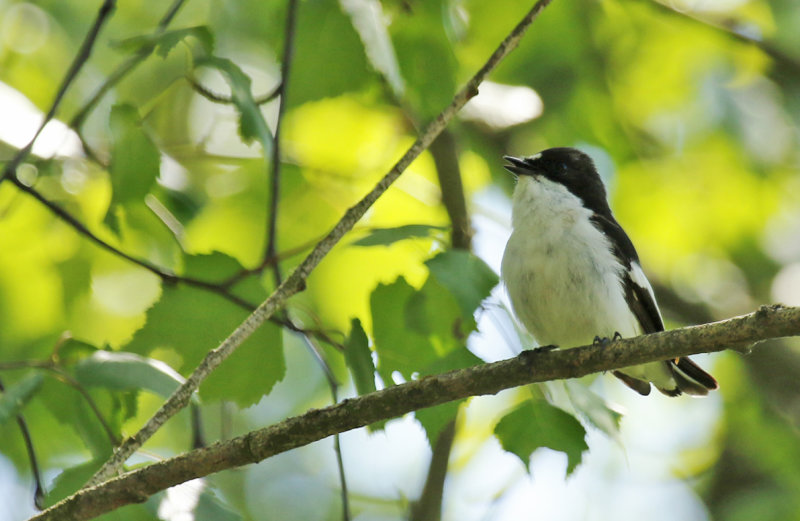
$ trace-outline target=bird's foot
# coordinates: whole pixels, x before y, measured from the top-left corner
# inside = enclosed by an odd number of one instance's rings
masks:
[[[615,341],[619,340],[623,338],[619,332],[615,332],[612,338],[605,337],[595,336],[593,342],[594,345],[600,345],[604,347],[610,344]]]

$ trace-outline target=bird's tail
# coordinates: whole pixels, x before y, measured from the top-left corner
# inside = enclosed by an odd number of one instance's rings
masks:
[[[649,395],[652,383],[663,394],[673,397],[683,394],[698,396],[706,396],[710,390],[718,389],[718,385],[715,379],[687,357],[683,357],[666,361],[662,363],[654,363],[628,368],[624,371],[618,370],[612,373],[629,387],[642,395]]]
[[[689,395],[702,396],[707,395],[710,390],[714,390],[718,388],[718,383],[712,376],[687,357],[681,357],[666,362],[680,391]]]

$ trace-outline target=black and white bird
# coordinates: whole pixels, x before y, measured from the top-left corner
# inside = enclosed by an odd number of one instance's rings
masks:
[[[577,346],[590,344],[597,338],[629,337],[665,330],[651,286],[640,265],[637,253],[630,239],[615,219],[608,204],[604,186],[589,155],[572,148],[551,148],[525,158],[504,156],[509,163],[505,168],[518,176],[512,204],[512,233],[505,249],[502,264],[502,274],[515,314],[540,345]],[[706,394],[717,387],[716,380],[687,357],[629,367],[612,373],[641,395],[649,395],[652,383],[659,391],[669,396]]]

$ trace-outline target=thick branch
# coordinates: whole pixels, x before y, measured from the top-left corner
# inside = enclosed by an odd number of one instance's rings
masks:
[[[34,517],[31,521],[57,520],[62,521],[85,520],[127,504],[144,501],[152,494],[183,482],[226,469],[261,461],[267,458],[336,434],[439,404],[476,395],[494,394],[508,388],[545,381],[578,377],[638,364],[700,353],[721,351],[733,346],[738,347],[777,337],[800,335],[800,307],[764,306],[756,312],[719,322],[615,341],[606,346],[598,344],[557,351],[526,351],[512,359],[428,377],[341,402],[323,409],[310,411],[266,428],[144,467],[75,494]]]
[[[320,241],[303,261],[291,274],[221,345],[209,352],[205,358],[190,376],[133,437],[127,439],[89,482],[91,486],[111,477],[132,454],[170,418],[188,404],[191,396],[203,380],[231,354],[265,321],[293,295],[303,290],[310,273],[411,163],[429,146],[466,102],[476,94],[480,83],[518,44],[528,27],[551,0],[539,0],[497,48],[484,65],[455,96],[451,103],[426,127],[418,139],[394,166],[362,200],[349,209],[329,233]]]

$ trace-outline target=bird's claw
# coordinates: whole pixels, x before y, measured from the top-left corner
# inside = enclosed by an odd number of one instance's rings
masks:
[[[598,335],[594,337],[593,344],[596,345],[600,345],[604,347],[615,341],[620,340],[623,338],[619,332],[616,331],[610,340],[608,337],[601,337]]]

